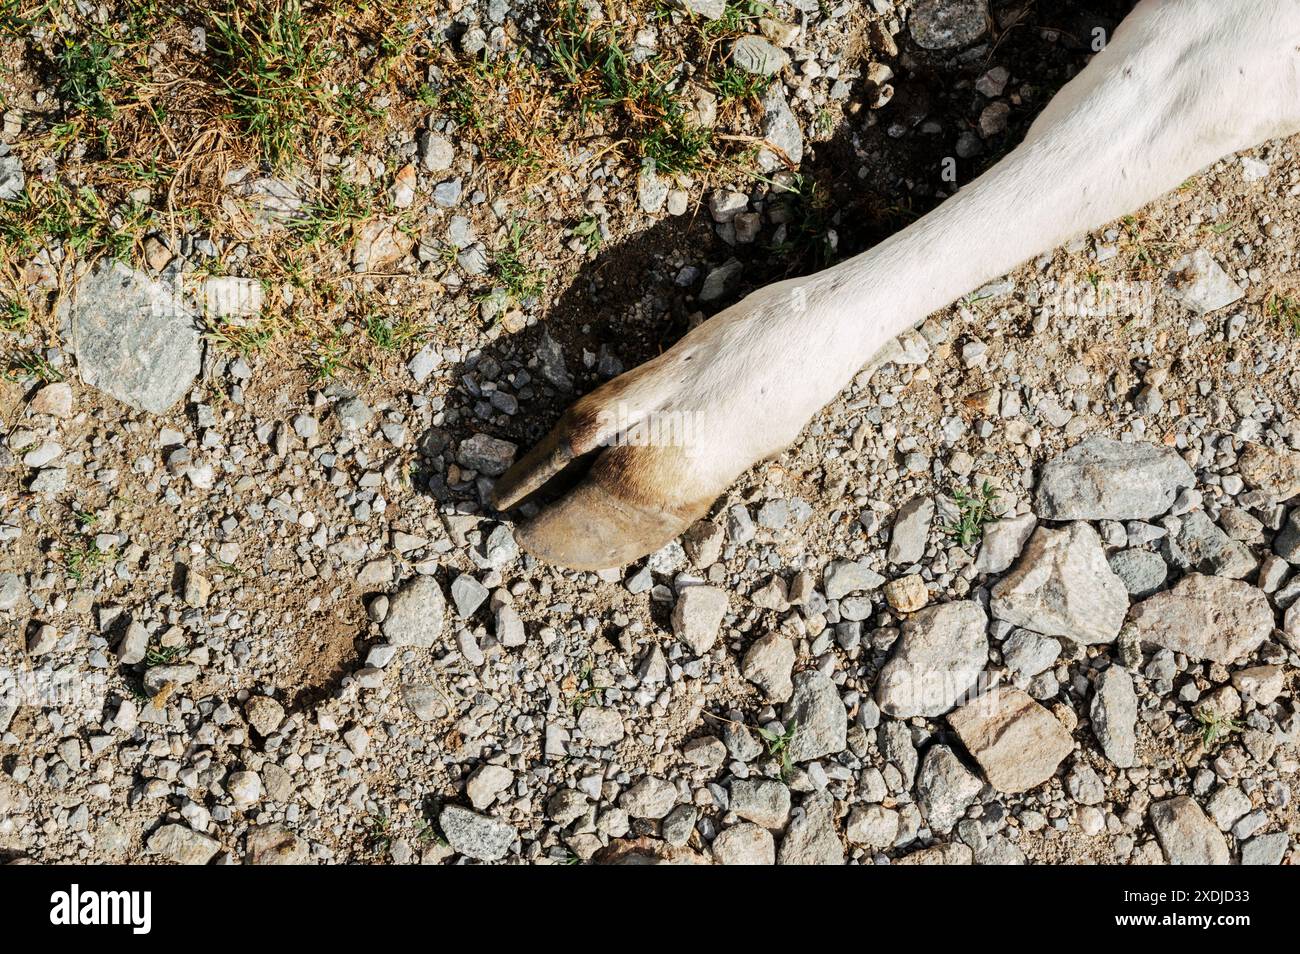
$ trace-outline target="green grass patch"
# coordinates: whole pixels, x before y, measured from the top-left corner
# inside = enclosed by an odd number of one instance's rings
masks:
[[[299,156],[310,132],[320,127],[323,118],[335,112],[337,103],[324,83],[326,71],[336,55],[304,14],[299,0],[252,0],[228,4],[224,11],[212,13],[208,43],[235,120],[259,142],[263,156],[273,169],[283,169]]]

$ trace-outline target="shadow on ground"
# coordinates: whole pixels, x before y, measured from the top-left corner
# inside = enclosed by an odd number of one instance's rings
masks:
[[[854,87],[829,140],[806,143],[798,193],[775,194],[765,183],[753,183],[750,199],[787,206],[788,223],[784,243],[773,244],[773,227],[767,223],[754,244],[729,246],[717,236],[705,203],[682,216],[665,218],[635,235],[604,245],[544,311],[544,321],[470,356],[454,373],[458,385],[449,400],[460,416],[436,435],[436,453],[479,431],[515,441],[522,451],[545,434],[572,400],[610,378],[612,368],[630,369],[668,348],[685,333],[693,317],[709,317],[765,283],[810,272],[868,249],[934,208],[951,189],[940,175],[946,158],[955,157],[959,184],[971,181],[1013,147],[1055,92],[1087,63],[1098,27],[1108,36],[1134,3],[1125,0],[1099,0],[1084,4],[1047,0],[994,3],[993,42],[955,57],[939,57],[913,46],[905,31],[899,36],[900,54],[894,61],[896,95],[884,109],[872,112],[862,105],[863,89]],[[1012,106],[1006,130],[989,138],[978,136],[978,117],[991,100],[975,88],[976,80],[995,65],[1009,69],[1010,81],[1002,98]],[[483,414],[485,401],[464,382],[500,381],[506,384],[523,367],[533,380],[519,391],[519,411],[511,417]],[[708,270],[734,257],[745,267],[724,298],[703,304],[697,297]],[[556,387],[537,372],[545,335],[559,344],[573,387]],[[479,500],[475,487],[448,487],[439,475],[430,473],[424,487],[441,501]],[[958,140],[980,143],[979,154],[959,157]],[[691,282],[681,281],[683,266],[696,269]]]

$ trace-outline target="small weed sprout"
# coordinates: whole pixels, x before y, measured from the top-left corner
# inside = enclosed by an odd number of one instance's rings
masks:
[[[969,494],[960,488],[954,488],[953,500],[958,509],[958,518],[943,529],[960,547],[969,548],[982,539],[985,526],[997,519],[992,507],[998,500],[998,493],[986,480],[977,492]]]

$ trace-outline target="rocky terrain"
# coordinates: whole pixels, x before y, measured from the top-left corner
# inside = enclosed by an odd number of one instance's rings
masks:
[[[4,3],[0,84],[0,653],[0,858],[43,862],[322,863],[1293,863],[1296,857],[1300,639],[1300,295],[1294,275],[1300,168],[1292,141],[1223,160],[1147,210],[1077,240],[938,313],[889,347],[781,458],[754,468],[683,538],[638,564],[589,575],[545,567],[518,549],[514,519],[486,504],[493,481],[575,396],[645,358],[752,287],[853,253],[931,207],[1007,149],[1125,6],[951,2],[595,4],[556,9],[492,0],[414,11],[378,4],[409,44],[329,23],[368,79],[353,92],[371,132],[354,132],[344,111],[281,153],[264,125],[193,129],[178,102],[152,133],[135,125],[176,88],[207,96],[202,71],[167,73],[182,61],[234,63],[215,14],[72,7],[42,22],[21,2]],[[677,71],[665,87],[633,70],[619,100],[600,95],[592,24],[608,25],[628,63]],[[161,172],[147,173],[136,144],[155,144]]]

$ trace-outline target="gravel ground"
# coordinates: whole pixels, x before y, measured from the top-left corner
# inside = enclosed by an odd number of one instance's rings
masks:
[[[253,166],[225,174],[223,200],[252,230],[142,231],[115,259],[51,240],[6,263],[6,293],[31,304],[30,322],[11,309],[0,343],[10,363],[0,402],[0,858],[49,862],[1229,863],[1278,864],[1296,860],[1300,548],[1300,300],[1293,263],[1300,164],[1290,141],[1224,160],[1145,211],[1032,262],[903,335],[779,459],[756,467],[682,539],[634,566],[590,575],[547,568],[518,550],[511,520],[485,505],[493,480],[575,395],[633,365],[751,288],[858,250],[943,200],[950,157],[962,182],[1010,147],[1054,89],[1085,62],[1093,26],[1111,27],[1125,6],[875,1],[746,7],[724,62],[776,80],[714,120],[730,136],[765,137],[765,146],[675,174],[595,139],[563,142],[561,169],[522,181],[438,101],[393,103],[384,137],[348,167],[383,185],[391,204],[316,253],[330,336],[316,317],[287,320],[303,290],[259,265],[303,215],[317,170],[292,176]],[[67,175],[78,158],[50,146],[50,105],[60,94],[31,67],[1,77],[0,206]],[[466,55],[496,65],[532,48],[538,12],[498,0],[433,14],[414,29],[433,38],[435,88]],[[683,0],[693,14],[618,10],[647,58],[727,9],[716,0]],[[8,46],[5,62],[33,63],[40,37]],[[264,346],[244,347],[270,314],[281,321]]]

